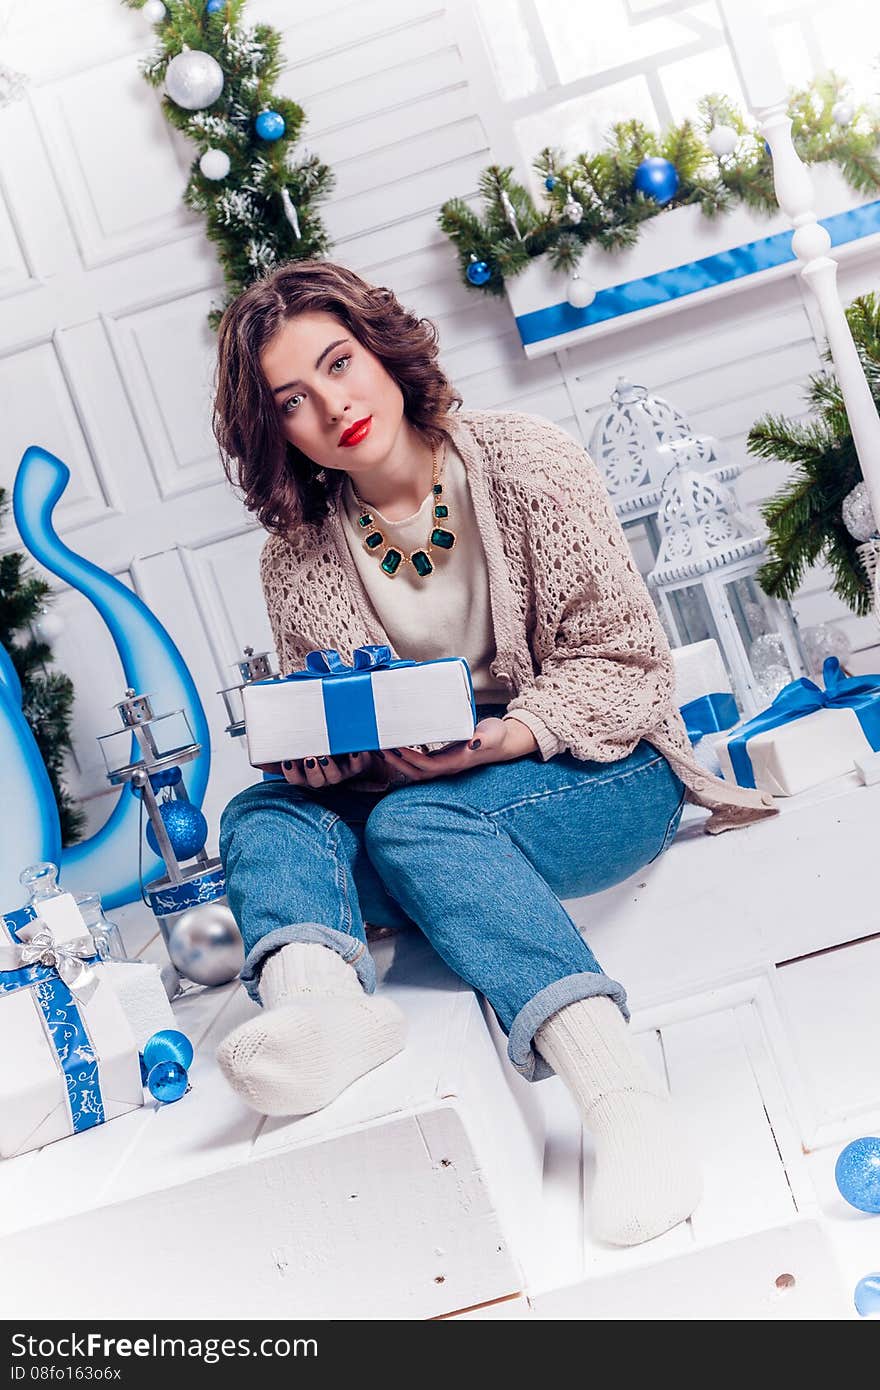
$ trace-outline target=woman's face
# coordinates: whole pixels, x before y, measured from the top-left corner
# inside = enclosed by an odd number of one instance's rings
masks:
[[[355,339],[341,322],[325,311],[306,312],[288,320],[261,353],[260,363],[278,409],[282,434],[320,468],[343,469],[352,474],[365,472],[389,455],[403,420],[403,397],[399,387],[376,356]],[[368,421],[367,427],[350,434],[352,426]]]

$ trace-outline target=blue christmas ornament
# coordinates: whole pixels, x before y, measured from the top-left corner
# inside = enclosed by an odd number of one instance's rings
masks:
[[[555,188],[557,181],[554,176],[548,176],[544,181],[545,188],[549,191],[551,191]]]
[[[189,1084],[186,1068],[174,1061],[161,1061],[150,1069],[147,1080],[147,1086],[151,1094],[162,1104],[172,1103],[180,1099],[185,1093]]]
[[[142,1086],[147,1086],[148,1068],[146,1067],[143,1053],[139,1052],[138,1054]]]
[[[872,1214],[880,1214],[880,1137],[870,1136],[857,1139],[846,1145],[837,1158],[834,1176],[839,1190],[846,1201],[859,1210]]]
[[[874,1272],[860,1279],[854,1291],[854,1302],[857,1312],[863,1317],[880,1314],[880,1272]]]
[[[633,182],[635,189],[661,205],[671,200],[678,189],[680,181],[674,165],[667,159],[660,157],[648,157],[641,162],[636,169]]]
[[[182,772],[179,766],[172,766],[150,774],[149,778],[152,789],[156,792],[165,787],[177,785],[182,779]],[[142,788],[132,782],[128,782],[129,789],[132,794],[139,797],[142,795]]]
[[[208,824],[201,811],[190,803],[175,799],[160,804],[159,811],[169,837],[176,858],[182,862],[192,858],[203,849],[208,836]],[[146,839],[151,849],[159,855],[160,850],[152,823],[146,829]]]
[[[182,1032],[172,1029],[164,1029],[153,1034],[148,1040],[144,1048],[143,1059],[147,1072],[162,1061],[176,1062],[186,1070],[191,1065],[194,1053],[192,1043]]]
[[[270,110],[264,110],[256,116],[255,127],[257,135],[262,139],[268,141],[277,141],[284,133],[286,128],[284,118],[277,112]]]
[[[207,14],[214,14],[223,9],[226,2],[226,0],[208,0],[205,7]]]
[[[491,277],[491,270],[486,262],[473,257],[466,270],[466,276],[470,283],[476,286],[480,286],[486,283]]]

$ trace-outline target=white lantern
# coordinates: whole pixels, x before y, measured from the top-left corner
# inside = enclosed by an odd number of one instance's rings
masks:
[[[808,663],[789,605],[765,594],[754,575],[766,560],[767,533],[756,531],[739,509],[735,493],[720,480],[692,466],[699,458],[699,440],[683,439],[660,446],[669,464],[663,484],[658,519],[662,539],[657,560],[646,580],[658,599],[665,625],[676,646],[712,638],[718,642],[742,713],[749,718],[767,706],[784,683],[808,673]]]

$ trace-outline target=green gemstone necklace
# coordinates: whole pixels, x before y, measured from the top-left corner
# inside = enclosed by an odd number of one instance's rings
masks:
[[[435,570],[430,557],[434,549],[452,550],[456,542],[456,535],[445,526],[435,524],[448,520],[448,507],[440,501],[443,491],[439,478],[437,446],[432,445],[432,491],[433,501],[432,516],[435,523],[425,547],[416,549],[407,555],[398,547],[388,542],[382,531],[376,526],[373,515],[359,497],[352,483],[353,496],[360,511],[357,525],[367,532],[363,541],[364,548],[371,554],[379,554],[384,547],[380,568],[388,577],[393,578],[403,564],[410,563],[420,578],[425,578]]]

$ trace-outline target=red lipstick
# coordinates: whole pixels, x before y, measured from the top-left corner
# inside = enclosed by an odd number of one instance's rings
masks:
[[[361,442],[370,432],[372,417],[367,417],[356,422],[340,436],[338,443],[340,447],[351,447]]]

